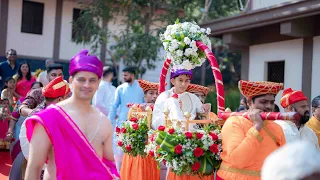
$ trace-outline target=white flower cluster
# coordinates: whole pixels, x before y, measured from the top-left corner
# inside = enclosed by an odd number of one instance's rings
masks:
[[[205,62],[206,58],[204,52],[203,54],[196,44],[196,41],[200,41],[207,45],[211,50],[211,42],[207,35],[208,35],[212,32],[208,27],[207,29],[201,28],[195,23],[187,22],[183,23],[175,23],[177,24],[167,26],[166,30],[164,34],[160,34],[160,39],[163,43],[164,48],[167,53],[167,58],[172,60],[174,70],[175,69],[183,69],[190,70],[198,66],[201,66],[203,62]]]

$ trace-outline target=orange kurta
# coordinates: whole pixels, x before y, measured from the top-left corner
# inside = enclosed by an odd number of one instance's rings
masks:
[[[175,172],[170,171],[168,174],[167,180],[212,180],[214,179],[214,175],[209,176],[205,176],[201,179],[197,176],[183,175],[179,176],[174,173]]]
[[[318,138],[318,142],[320,146],[320,121],[313,116],[312,116],[310,120],[306,123],[307,126],[312,129],[317,136]]]
[[[260,180],[260,173],[264,161],[268,155],[281,146],[285,143],[285,137],[283,131],[279,125],[271,121],[264,121],[264,125],[260,132],[256,130],[253,126],[253,122],[243,117],[235,117],[235,116],[227,119],[223,127],[221,132],[222,138],[222,146],[223,152],[221,153],[221,157],[223,161],[220,168],[218,172],[218,176],[225,180]]]
[[[134,179],[139,180],[159,180],[160,178],[160,171],[157,167],[157,163],[156,162],[153,158],[149,156],[145,157],[137,156],[136,157],[129,155],[125,153],[123,157],[122,166],[121,165],[120,176],[121,180],[130,180]]]

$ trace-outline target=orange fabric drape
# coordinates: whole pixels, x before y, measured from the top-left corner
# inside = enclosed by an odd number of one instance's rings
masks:
[[[137,156],[136,157],[129,155],[125,153],[123,159],[121,168],[120,172],[120,176],[121,180],[130,180],[134,179],[139,180],[159,180],[160,178],[160,171],[157,167],[157,163],[153,158],[149,156],[145,157]]]

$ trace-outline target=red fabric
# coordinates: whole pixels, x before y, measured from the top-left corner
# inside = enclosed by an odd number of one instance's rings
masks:
[[[292,104],[293,104],[300,101],[307,100],[307,98],[303,93],[302,91],[295,91],[290,88],[288,88],[283,91],[282,97],[280,101],[282,107],[285,108]]]
[[[49,82],[49,84],[42,89],[42,93],[44,97],[51,98],[56,98],[61,97],[67,95],[70,91],[70,89],[67,82],[63,80],[62,76],[56,77],[53,81]]]

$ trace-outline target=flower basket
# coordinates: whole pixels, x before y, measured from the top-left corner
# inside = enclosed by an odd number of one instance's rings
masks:
[[[146,147],[145,152],[149,155],[155,158],[158,163],[165,163],[167,167],[171,169],[171,171],[178,175],[188,175],[209,176],[213,174],[215,170],[219,168],[221,163],[220,154],[222,150],[220,130],[218,126],[212,124],[202,130],[198,130],[193,132],[186,131],[188,132],[181,131],[180,129],[168,128],[161,126],[156,130],[150,130],[149,133],[148,145]]]
[[[134,117],[133,117],[123,123],[121,127],[116,126],[116,132],[117,138],[118,140],[117,145],[122,148],[123,152],[133,156],[145,156],[146,154],[144,151],[147,140],[148,132],[148,124],[147,119],[148,118],[144,117],[138,119]]]

